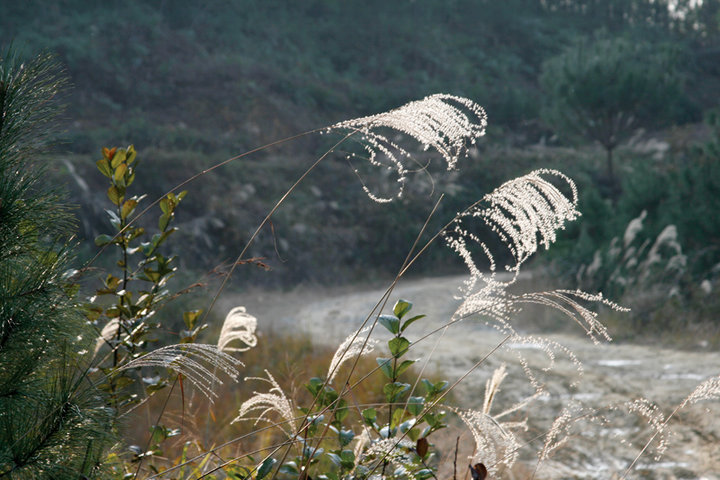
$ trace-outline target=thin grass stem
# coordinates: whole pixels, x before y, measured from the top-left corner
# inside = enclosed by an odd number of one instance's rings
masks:
[[[673,411],[662,424],[660,428],[657,428],[655,432],[649,440],[645,444],[642,449],[637,455],[626,469],[620,478],[620,480],[624,480],[630,472],[634,467],[637,462],[642,456],[646,451],[655,439],[664,429],[677,412],[685,406],[685,403],[683,402],[674,409]]]
[[[176,377],[167,396],[162,408],[159,413],[155,424],[150,427],[154,428],[159,424],[162,417],[163,416],[178,380],[178,377]],[[145,458],[145,454],[138,459],[138,463],[134,478],[138,478],[139,473],[143,462]],[[153,433],[151,432],[143,452],[147,452],[149,449],[151,440],[152,440]]]
[[[126,226],[115,234],[110,241],[100,249],[98,253],[89,260],[81,269],[86,269],[93,264],[112,243],[138,220],[148,212],[153,207],[169,194],[174,192],[187,185],[200,177],[205,175],[231,162],[269,148],[298,139],[299,138],[326,130],[326,128],[318,128],[275,141],[269,143],[227,159],[199,172],[176,185],[170,189],[146,207],[137,215],[130,220]]]
[[[265,226],[272,216],[277,210],[292,193],[296,188],[320,163],[342,143],[356,132],[351,132],[345,136],[315,161],[295,182],[283,195],[278,201],[256,229],[226,274],[221,285],[213,297],[211,302],[204,314],[203,320],[207,319],[209,314],[232,274],[244,255],[259,233],[261,229]],[[293,139],[305,134],[303,134],[293,137],[288,138]],[[312,133],[314,130],[306,133]]]

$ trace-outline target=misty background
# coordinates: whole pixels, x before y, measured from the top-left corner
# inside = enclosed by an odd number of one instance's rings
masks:
[[[273,218],[251,249],[271,270],[244,265],[233,275],[234,288],[345,285],[393,277],[440,194],[445,194],[427,232],[433,232],[458,212],[509,179],[541,167],[557,168],[578,182],[582,218],[561,233],[558,243],[533,263],[534,275],[565,287],[598,291],[634,309],[632,315],[608,322],[626,339],[642,331],[644,338],[673,340],[692,347],[713,348],[720,343],[720,215],[720,99],[720,3],[713,1],[589,0],[423,1],[206,1],[44,1],[2,2],[0,45],[17,49],[29,57],[40,51],[55,52],[73,85],[66,91],[61,139],[50,158],[53,182],[68,186],[70,202],[77,205],[80,262],[96,254],[95,235],[108,232],[106,182],[95,166],[102,147],[134,145],[143,164],[132,190],[153,200],[177,184],[219,162],[262,145],[346,119],[381,112],[439,91],[469,98],[487,108],[489,133],[453,173],[420,151],[418,159],[429,161],[428,174],[417,174],[404,198],[386,206],[370,202],[341,151],[322,164]],[[277,199],[337,138],[316,133],[239,159],[193,182],[177,217],[178,231],[172,245],[189,281],[232,261]],[[438,244],[423,257],[411,274],[419,277],[463,273],[464,266],[451,252]]]

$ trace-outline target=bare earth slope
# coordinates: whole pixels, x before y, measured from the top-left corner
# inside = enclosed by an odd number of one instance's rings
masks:
[[[626,344],[594,344],[582,334],[577,326],[568,321],[566,333],[545,336],[571,350],[582,363],[582,375],[568,356],[559,353],[551,370],[543,371],[550,363],[543,350],[533,342],[506,344],[463,381],[456,393],[457,402],[469,407],[479,407],[482,403],[485,382],[500,364],[507,364],[509,375],[502,385],[495,409],[500,411],[534,392],[519,364],[519,354],[525,357],[539,380],[545,384],[548,394],[531,405],[526,413],[530,427],[526,439],[542,434],[569,402],[599,410],[610,423],[602,425],[596,423],[578,424],[564,449],[542,464],[535,478],[618,478],[652,434],[645,422],[624,412],[609,412],[605,407],[644,397],[655,403],[667,416],[702,380],[720,375],[720,352],[681,351]],[[233,306],[244,305],[258,318],[260,331],[266,325],[310,333],[317,342],[335,345],[360,325],[381,296],[384,290],[358,290],[314,291],[299,289],[288,293],[227,295],[218,306],[225,311]],[[652,446],[627,478],[667,479],[686,478],[720,479],[720,402],[706,402],[688,407],[677,414],[669,425],[670,434],[668,451],[657,461]],[[426,356],[434,345],[429,369],[452,382],[502,341],[503,336],[477,319],[468,319],[415,345],[418,359]],[[414,302],[414,312],[427,314],[411,341],[447,322],[458,303],[454,298],[464,277],[442,277],[402,282],[394,291],[387,311],[398,297]],[[525,478],[536,462],[535,452],[541,449],[544,439],[533,442],[520,457],[527,468],[513,478]]]

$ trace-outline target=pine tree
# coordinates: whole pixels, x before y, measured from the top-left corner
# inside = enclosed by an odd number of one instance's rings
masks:
[[[105,406],[106,402],[84,374],[83,350],[90,339],[68,277],[73,223],[71,214],[58,193],[43,182],[44,165],[37,155],[47,147],[52,131],[52,121],[58,110],[56,98],[64,83],[64,77],[53,58],[44,54],[24,63],[9,50],[0,60],[0,478],[25,479],[96,478],[100,472],[99,464],[107,444],[112,414]]]
[[[556,128],[558,134],[583,138],[599,143],[606,152],[607,177],[613,190],[619,188],[615,170],[613,154],[616,148],[634,134],[637,128],[657,127],[667,123],[681,114],[685,100],[681,78],[677,73],[675,51],[668,47],[651,44],[643,41],[622,37],[612,38],[601,32],[592,40],[583,38],[543,64],[540,82],[546,93],[547,105],[543,112],[546,122]]]

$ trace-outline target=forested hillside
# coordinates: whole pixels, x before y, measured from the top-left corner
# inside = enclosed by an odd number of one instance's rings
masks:
[[[572,1],[563,0],[347,2],[228,1],[96,2],[69,0],[54,2],[31,0],[24,2],[5,2],[0,25],[4,45],[13,39],[16,46],[31,52],[46,48],[57,53],[66,66],[75,86],[71,103],[70,147],[77,152],[96,153],[98,142],[131,140],[142,147],[155,146],[210,151],[222,148],[238,151],[306,128],[384,110],[441,90],[472,98],[487,108],[493,129],[504,129],[504,140],[520,137],[534,143],[547,132],[538,121],[543,95],[537,82],[542,63],[579,37],[589,35],[598,30],[677,48],[690,97],[685,110],[672,120],[682,123],[701,120],[700,111],[718,98],[718,5],[708,1],[682,19],[671,17],[664,3],[646,0]]]
[[[278,275],[250,268],[240,276],[262,282],[292,284],[302,281],[347,282],[388,272],[402,261],[417,232],[398,227],[423,223],[439,193],[446,194],[431,222],[432,227],[479,198],[499,182],[538,167],[559,167],[579,183],[584,217],[565,233],[552,258],[561,275],[573,284],[578,278],[604,289],[615,271],[611,260],[603,264],[608,271],[590,281],[584,271],[636,217],[647,211],[639,241],[655,239],[667,225],[674,224],[696,286],[720,259],[717,225],[712,214],[682,215],[688,202],[711,213],[718,198],[717,135],[710,119],[720,97],[720,4],[712,1],[591,0],[425,1],[380,2],[280,1],[57,1],[4,2],[0,25],[0,42],[30,54],[44,49],[56,54],[74,84],[66,98],[64,142],[56,149],[55,176],[73,189],[72,201],[82,205],[81,228],[86,258],[96,252],[91,239],[107,230],[103,181],[94,164],[101,147],[134,144],[144,163],[133,190],[155,198],[192,175],[216,163],[269,142],[351,118],[383,111],[439,91],[464,96],[484,105],[489,115],[488,135],[464,162],[462,177],[430,163],[431,177],[420,173],[402,201],[382,209],[368,201],[342,152],[321,165],[295,194],[295,203],[279,210],[249,253],[264,260]],[[178,214],[180,230],[175,241],[183,246],[182,262],[201,272],[232,259],[277,197],[337,139],[313,134],[235,161],[191,184],[188,200]],[[429,252],[415,271],[450,272],[458,262],[441,249]],[[606,121],[609,131],[590,131]],[[672,183],[670,194],[657,193]],[[573,128],[586,121],[592,127]]]

